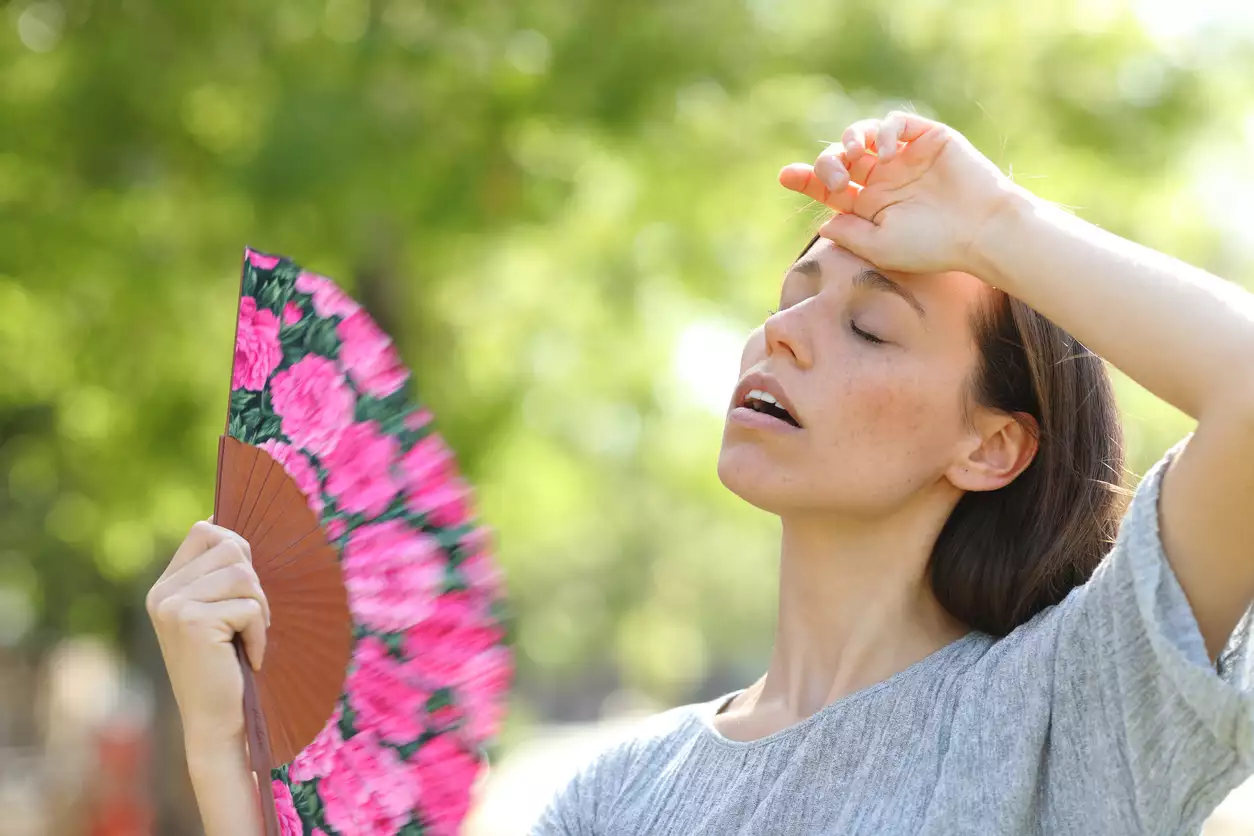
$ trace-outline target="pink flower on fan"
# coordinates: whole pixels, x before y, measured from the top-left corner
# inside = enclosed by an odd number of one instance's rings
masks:
[[[476,593],[492,598],[500,598],[503,593],[503,581],[501,573],[488,554],[484,553],[477,553],[462,560],[458,566],[458,570],[465,581]]]
[[[340,508],[352,512],[363,512],[370,517],[376,516],[385,510],[399,489],[391,475],[392,464],[398,452],[398,443],[396,439],[380,432],[376,421],[352,424],[342,434],[333,450],[324,455],[322,462],[328,471],[326,493],[336,497]]]
[[[272,269],[279,263],[280,258],[276,256],[267,256],[252,250],[248,250],[248,261],[255,267],[268,270]]]
[[[416,443],[402,459],[402,469],[406,492],[407,505],[411,511],[426,514],[436,525],[449,526],[461,524],[470,518],[470,491],[468,485],[457,476],[453,452],[437,435],[430,435]]]
[[[347,317],[360,310],[360,306],[343,292],[336,284],[326,277],[303,270],[296,279],[295,288],[299,291],[311,295],[315,312],[320,317],[340,316]]]
[[[270,375],[282,360],[282,351],[279,341],[279,321],[272,311],[264,308],[258,310],[254,297],[246,296],[240,299],[232,380],[232,389],[243,389],[255,391],[262,389]]]
[[[301,320],[303,316],[303,312],[299,305],[289,301],[284,307],[282,321],[284,325],[291,325],[295,324]]]
[[[415,767],[421,787],[422,821],[426,832],[434,836],[456,836],[470,806],[472,787],[482,767],[481,761],[447,735],[439,735],[423,745],[416,754]]]
[[[452,688],[468,733],[475,741],[484,741],[497,733],[503,710],[503,702],[512,677],[512,663],[508,652],[497,646],[503,636],[500,626],[488,618],[483,605],[467,593],[448,593],[439,597],[430,614],[406,634],[406,652],[410,659],[408,664],[423,681]]]
[[[297,755],[292,762],[289,772],[290,780],[303,782],[326,776],[330,772],[334,762],[335,753],[343,743],[339,729],[339,724],[342,714],[338,705],[331,717],[323,728],[310,744]]]
[[[392,394],[401,388],[410,373],[402,364],[391,338],[378,327],[365,311],[360,310],[341,321],[336,330],[342,342],[339,355],[348,375],[361,390],[374,397],[381,398]]]
[[[294,444],[316,455],[323,455],[334,448],[344,430],[352,421],[354,409],[354,398],[333,360],[312,353],[276,375],[271,383],[272,406],[281,419],[282,431]]]
[[[513,677],[512,657],[507,649],[497,646],[475,655],[463,669],[462,677],[455,687],[464,704],[466,719],[466,731],[470,738],[481,744],[494,737],[499,731],[504,715],[509,687]]]
[[[277,780],[272,780],[272,789],[280,832],[284,836],[303,836],[303,825],[294,804],[290,790],[286,784]]]
[[[427,615],[443,576],[442,549],[433,537],[410,529],[402,520],[390,520],[382,523],[361,526],[353,531],[344,550],[342,566],[351,609],[359,622],[372,629],[384,632],[406,630]]]
[[[273,438],[261,444],[260,448],[281,464],[300,490],[305,495],[307,502],[316,515],[321,513],[324,505],[317,473],[307,456],[297,448]]]
[[[405,668],[390,656],[384,643],[375,637],[367,637],[357,645],[352,669],[345,686],[349,702],[355,713],[355,726],[359,731],[372,730],[385,742],[399,745],[412,742],[420,736],[424,728],[425,706],[430,694],[406,674]]]
[[[430,423],[433,418],[432,412],[424,408],[420,408],[407,415],[404,422],[406,429],[414,431],[421,429]]]
[[[458,565],[458,570],[461,576],[477,595],[492,599],[502,597],[503,583],[500,571],[493,562],[489,552],[494,542],[492,530],[486,526],[478,526],[462,539],[462,548],[469,555],[462,559]]]
[[[345,533],[347,526],[343,518],[336,518],[329,521],[325,524],[325,529],[328,539],[332,541],[337,540]]]
[[[362,732],[348,740],[337,750],[332,770],[319,784],[327,823],[338,832],[360,836],[393,836],[410,819],[410,812],[418,803],[421,789],[415,769],[401,761],[395,749],[380,746],[371,732]]]

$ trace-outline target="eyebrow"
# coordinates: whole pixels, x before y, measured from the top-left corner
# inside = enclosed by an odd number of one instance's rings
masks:
[[[891,293],[903,299],[913,308],[920,318],[926,318],[926,310],[913,293],[900,283],[893,280],[877,270],[865,267],[853,276],[853,285],[858,288]],[[793,265],[791,270],[813,278],[819,278],[821,274],[821,264],[812,254],[806,254]]]

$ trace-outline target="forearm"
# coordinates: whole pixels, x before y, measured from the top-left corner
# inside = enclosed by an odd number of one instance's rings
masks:
[[[246,750],[243,744],[197,744],[189,741],[187,748],[189,770],[206,836],[260,836],[263,832],[255,781],[248,763]]]
[[[1029,304],[1160,398],[1195,418],[1237,396],[1248,404],[1254,385],[1249,361],[1254,357],[1254,296],[1203,271],[1099,229],[1043,201],[1017,191],[1005,210],[992,220],[973,249],[974,270],[979,277]]]

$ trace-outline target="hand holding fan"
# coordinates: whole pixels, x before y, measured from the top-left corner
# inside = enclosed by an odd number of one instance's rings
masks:
[[[248,250],[244,258],[227,430],[220,443],[214,520],[250,540],[254,565],[272,611],[263,668],[254,676],[236,640],[245,680],[245,712],[253,767],[258,775],[267,836],[314,833],[335,836],[457,833],[482,762],[482,750],[499,725],[512,670],[498,609],[500,591],[485,532],[472,519],[469,488],[458,475],[452,453],[431,427],[431,415],[412,398],[412,378],[389,339],[364,310],[327,278],[302,270],[289,260]]]

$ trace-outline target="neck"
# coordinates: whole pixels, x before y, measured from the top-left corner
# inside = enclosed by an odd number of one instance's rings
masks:
[[[872,521],[843,519],[828,515],[800,514],[783,516],[778,620],[775,643],[767,674],[746,696],[761,705],[800,720],[832,702],[894,675],[967,633],[968,629],[942,608],[932,592],[927,575],[928,557],[952,505],[946,507],[906,512]]]

